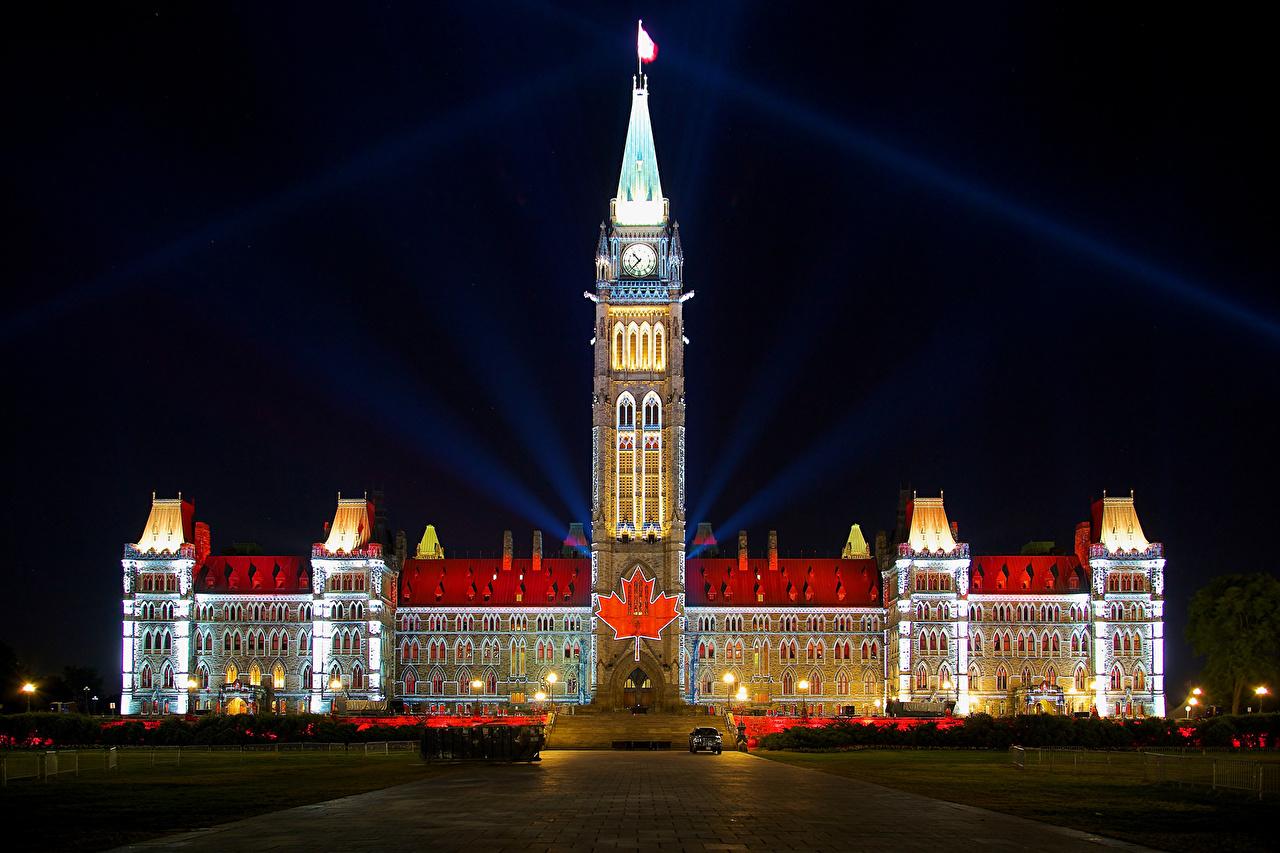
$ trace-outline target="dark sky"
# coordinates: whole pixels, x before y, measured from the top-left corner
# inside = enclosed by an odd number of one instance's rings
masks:
[[[1065,4],[879,4],[833,16],[827,6],[594,3],[586,7],[389,4],[235,4],[193,12],[141,5],[115,19],[56,19],[8,30],[4,62],[5,309],[0,327],[6,394],[3,574],[10,603],[3,638],[38,669],[82,662],[117,671],[121,544],[139,536],[152,490],[192,496],[218,547],[249,540],[274,553],[304,554],[332,513],[336,492],[383,488],[392,523],[416,536],[432,521],[452,554],[498,551],[504,527],[524,550],[535,525],[561,536],[569,520],[587,521],[592,261],[597,228],[617,183],[640,16],[661,48],[650,78],[661,178],[684,237],[687,276],[689,513],[728,538],[745,525],[757,550],[775,527],[784,551],[835,554],[853,521],[870,531],[892,525],[898,486],[946,492],[948,511],[976,553],[1014,552],[1030,538],[1068,543],[1092,496],[1134,490],[1147,536],[1167,544],[1171,691],[1192,671],[1181,637],[1189,595],[1215,573],[1259,568],[1251,555],[1267,552],[1278,465],[1271,412],[1280,335],[1275,258],[1274,26],[1238,12]]]

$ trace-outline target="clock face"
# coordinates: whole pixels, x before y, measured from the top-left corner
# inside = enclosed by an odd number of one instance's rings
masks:
[[[645,277],[653,274],[657,266],[657,256],[651,245],[644,243],[635,243],[627,246],[622,253],[622,263],[624,271],[627,275],[635,277]]]

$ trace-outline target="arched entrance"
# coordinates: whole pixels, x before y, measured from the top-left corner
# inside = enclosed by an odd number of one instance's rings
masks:
[[[643,669],[637,667],[629,675],[623,689],[623,706],[628,708],[639,706],[647,708],[653,706],[653,686],[650,678]]]
[[[240,698],[232,698],[227,702],[226,711],[227,715],[238,715],[247,713],[247,705],[244,699]]]

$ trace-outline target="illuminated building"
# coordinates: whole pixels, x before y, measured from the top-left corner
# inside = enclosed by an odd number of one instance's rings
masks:
[[[590,541],[576,523],[558,553],[544,556],[541,532],[534,531],[528,556],[518,556],[509,531],[500,558],[448,557],[434,527],[427,526],[416,549],[378,539],[375,503],[341,497],[323,542],[313,545],[310,558],[212,554],[210,530],[195,521],[191,502],[155,499],[142,537],[124,548],[123,712],[129,713],[250,710],[379,709],[398,699],[411,711],[489,711],[546,693],[551,701],[606,705],[725,703],[741,689],[751,704],[874,712],[889,702],[953,701],[957,711],[1098,710],[1102,715],[1163,713],[1163,549],[1145,539],[1131,498],[1103,498],[1077,529],[1073,554],[972,555],[948,517],[942,497],[902,497],[896,535],[878,537],[874,553],[856,524],[838,558],[783,557],[771,531],[765,556],[749,556],[746,532],[739,533],[737,555],[721,556],[709,526],[697,532],[694,555],[686,555],[684,307],[688,299],[680,234],[663,194],[648,107],[649,91],[643,76],[635,84],[616,195],[596,243],[594,288],[586,293],[595,313]],[[621,639],[595,614],[637,569],[658,593],[676,597],[681,617],[653,638]],[[643,603],[626,602],[640,620]]]

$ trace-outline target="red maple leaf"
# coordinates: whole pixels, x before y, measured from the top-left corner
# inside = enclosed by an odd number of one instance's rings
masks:
[[[645,577],[637,567],[630,576],[621,580],[622,594],[620,598],[616,592],[600,599],[596,615],[614,630],[615,639],[659,639],[661,632],[678,617],[677,607],[678,597],[664,593],[654,594],[655,581]]]

